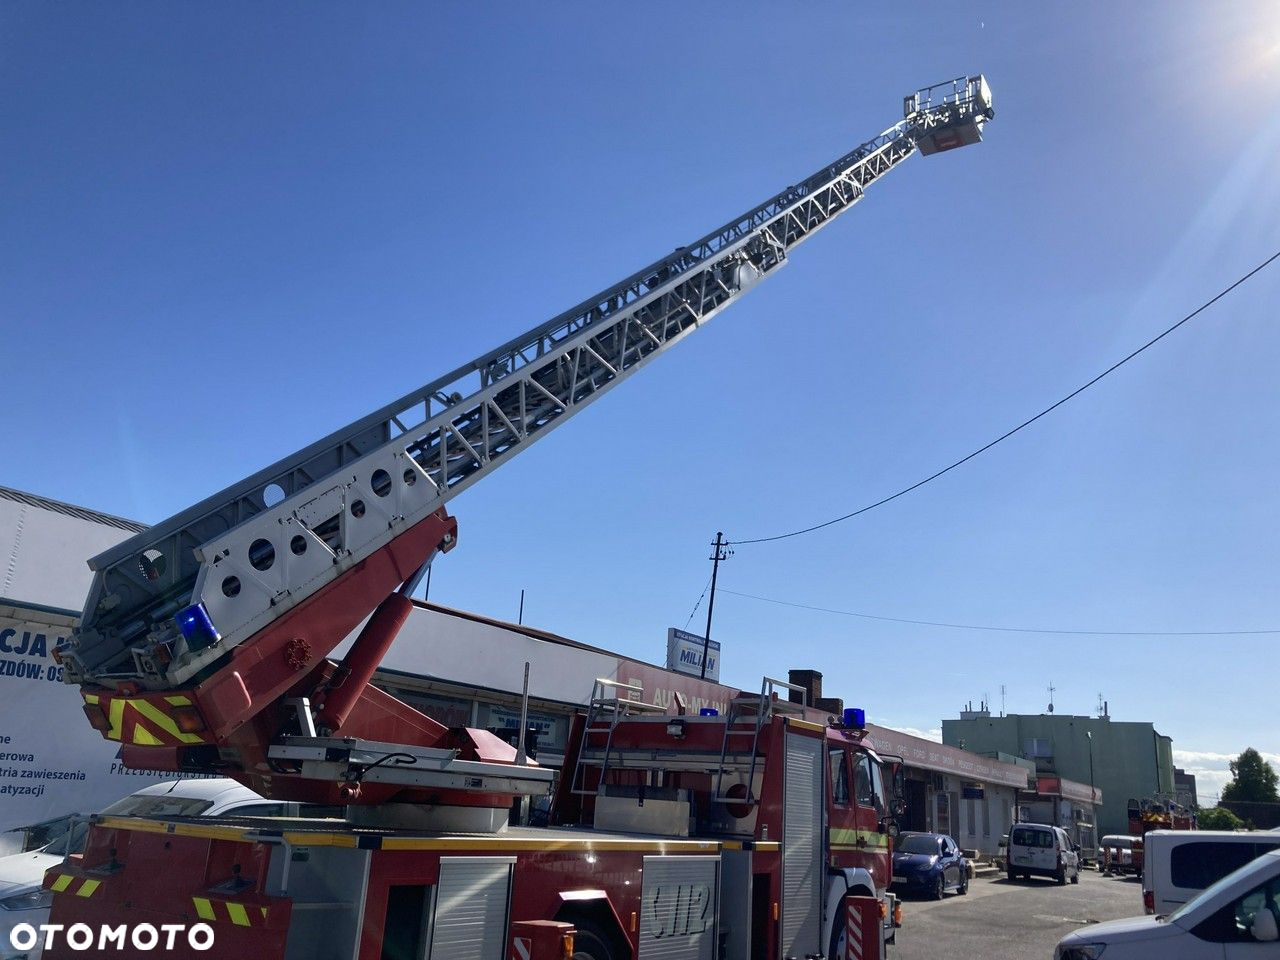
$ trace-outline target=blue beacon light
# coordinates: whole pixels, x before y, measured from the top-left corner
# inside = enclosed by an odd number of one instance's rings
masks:
[[[847,728],[864,729],[866,725],[866,719],[865,710],[861,708],[846,708],[843,713],[843,725]]]
[[[217,642],[221,638],[202,602],[180,610],[175,618],[180,631],[191,649],[196,650],[203,649]]]

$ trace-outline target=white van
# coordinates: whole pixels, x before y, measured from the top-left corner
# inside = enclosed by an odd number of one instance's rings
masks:
[[[1055,949],[1054,960],[1214,960],[1238,960],[1280,957],[1280,849],[1265,854],[1213,884],[1168,916],[1143,916],[1106,922],[1080,929],[1061,939]]]
[[[1192,831],[1157,830],[1146,833],[1145,860],[1142,883],[1144,909],[1147,914],[1169,914],[1216,881],[1264,853],[1280,847],[1280,834],[1267,832]]]
[[[1055,878],[1059,884],[1065,884],[1069,878],[1072,883],[1079,883],[1080,865],[1079,851],[1062,828],[1044,824],[1019,823],[1013,825],[1009,835],[1007,877],[1012,880],[1019,875],[1030,877],[1034,875]]]

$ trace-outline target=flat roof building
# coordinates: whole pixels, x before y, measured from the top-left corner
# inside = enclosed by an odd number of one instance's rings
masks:
[[[964,712],[961,719],[942,720],[943,743],[981,754],[1007,753],[1033,762],[1037,777],[1063,778],[1101,791],[1101,803],[1097,810],[1097,835],[1129,833],[1127,807],[1129,799],[1175,798],[1172,739],[1159,733],[1150,722],[1113,721],[1108,714],[1098,717],[1053,714],[992,716],[988,710]]]

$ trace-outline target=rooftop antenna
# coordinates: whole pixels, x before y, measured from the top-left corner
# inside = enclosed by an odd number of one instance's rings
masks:
[[[1098,695],[1097,714],[1099,718],[1103,717],[1105,714],[1105,707],[1102,693],[1100,691]]]
[[[1001,696],[1001,705],[1000,716],[1004,717],[1006,713],[1006,687],[1003,683],[1000,688]]]
[[[1052,714],[1054,711],[1054,694],[1056,689],[1051,681],[1048,688],[1049,696],[1048,713]]]

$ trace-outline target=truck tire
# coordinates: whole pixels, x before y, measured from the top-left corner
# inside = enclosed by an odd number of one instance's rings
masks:
[[[622,960],[622,955],[615,952],[611,939],[590,921],[575,922],[574,949],[571,960]]]

